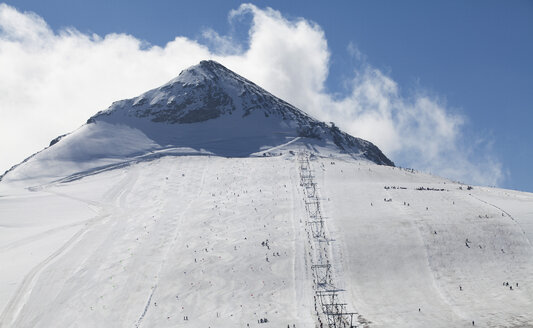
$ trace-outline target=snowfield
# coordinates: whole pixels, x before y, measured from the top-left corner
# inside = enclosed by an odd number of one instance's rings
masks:
[[[62,182],[54,182],[27,190],[14,183],[0,183],[0,321],[2,327],[269,327],[317,327],[311,266],[313,244],[308,241],[304,192],[300,182],[298,157],[287,152],[275,157],[228,158],[213,156],[170,156],[144,161]],[[473,320],[478,327],[533,327],[533,194],[499,189],[466,186],[429,175],[354,159],[313,157],[310,161],[325,219],[333,278],[349,311],[358,313],[356,325],[372,327],[471,327]]]

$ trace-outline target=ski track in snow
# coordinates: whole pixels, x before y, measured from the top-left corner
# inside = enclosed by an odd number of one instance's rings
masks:
[[[142,320],[146,314],[151,303],[151,300],[155,291],[157,287],[157,285],[155,285],[151,290],[150,294],[144,308],[142,313],[139,318],[135,326],[138,327],[141,325]]]
[[[73,235],[69,240],[42,262],[36,266],[25,276],[23,281],[19,288],[0,316],[0,325],[8,324],[8,326],[13,324],[16,320],[25,303],[30,296],[32,290],[41,272],[55,260],[67,251],[74,244],[82,238],[85,233],[99,223],[106,220],[111,215],[106,213],[107,214],[100,214],[84,223],[85,226]],[[127,182],[123,180],[123,183],[118,184],[110,194],[120,196],[127,192]],[[76,198],[75,199],[94,206],[97,203]],[[57,195],[61,197],[73,198],[73,197],[60,194]],[[75,226],[79,225],[78,222]]]
[[[154,286],[151,290],[148,300],[142,313],[137,322],[136,327],[140,327],[143,319],[145,316],[149,307],[152,297],[158,286],[159,276],[163,267],[168,260],[169,255],[170,251],[174,246],[177,239],[180,233],[179,230],[182,221],[193,203],[194,202],[189,202],[187,206],[181,214],[179,222],[176,226],[174,232],[174,236],[166,249],[164,257],[159,266],[154,284]],[[206,166],[204,166],[201,176],[200,183],[199,182],[200,187],[197,194],[195,198],[199,198],[204,189],[205,178],[205,174]],[[173,175],[171,172],[169,175]]]
[[[526,234],[526,232],[524,230],[513,216],[508,212],[502,208],[496,205],[486,201],[482,199],[471,194],[469,195],[481,202],[491,206],[501,211],[502,212],[511,219],[522,232],[525,236]],[[532,246],[531,242],[532,241],[526,238],[531,246]]]

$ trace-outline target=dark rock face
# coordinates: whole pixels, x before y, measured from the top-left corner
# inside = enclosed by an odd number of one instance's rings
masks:
[[[52,146],[58,142],[64,137],[68,135],[69,134],[65,134],[61,135],[57,137],[52,140],[51,141],[49,145],[49,147]]]
[[[168,87],[161,89],[172,94],[172,99],[167,99],[166,103],[160,102],[153,105],[147,104],[147,99],[142,99],[131,106],[138,109],[134,112],[135,116],[141,118],[148,117],[154,122],[165,122],[173,124],[178,123],[192,123],[201,122],[219,117],[219,116],[235,110],[232,99],[217,86],[211,83],[195,86],[174,84]]]

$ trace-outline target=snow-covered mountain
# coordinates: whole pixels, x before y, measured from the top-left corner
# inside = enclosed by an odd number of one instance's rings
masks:
[[[179,76],[161,87],[149,91],[135,98],[114,102],[111,107],[92,116],[86,124],[74,132],[52,140],[50,147],[36,154],[6,173],[2,179],[13,180],[41,179],[40,181],[63,177],[67,174],[72,174],[119,164],[139,157],[169,154],[207,154],[229,157],[262,156],[290,150],[304,144],[310,151],[324,155],[331,153],[341,154],[385,165],[395,165],[376,146],[369,142],[346,134],[333,125],[318,121],[305,113],[214,61],[203,61],[197,65],[181,72]]]
[[[89,119],[88,123],[70,134],[55,139],[50,146],[9,171],[0,182],[0,327],[347,327],[351,324],[357,327],[533,327],[533,194],[494,188],[470,186],[393,165],[373,144],[347,135],[330,124],[321,123],[218,64],[209,60],[187,70],[168,84],[133,99],[120,101]]]

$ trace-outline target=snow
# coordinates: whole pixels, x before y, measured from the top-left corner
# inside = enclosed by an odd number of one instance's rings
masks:
[[[24,184],[38,184],[64,177],[74,173],[124,162],[127,157],[133,157],[147,152],[159,146],[137,129],[121,124],[112,125],[103,121],[96,124],[84,125],[52,146],[36,154],[6,174],[3,180],[11,182],[18,182]]]
[[[5,182],[0,183],[0,260],[0,321],[4,327],[134,326],[253,327],[312,327],[316,321],[313,300],[314,293],[305,223],[304,193],[300,185],[297,156],[286,154],[272,157],[228,158],[213,156],[170,156],[142,161],[71,181],[50,183],[29,191]],[[474,319],[477,327],[523,327],[533,325],[533,250],[531,243],[533,220],[533,195],[514,191],[476,187],[472,190],[442,178],[352,159],[328,157],[311,160],[329,235],[335,284],[346,291],[341,294],[350,311],[357,311],[373,327],[467,327]],[[446,191],[415,190],[422,186]],[[513,291],[501,284],[506,281],[513,285]],[[260,244],[268,238],[270,250]],[[268,323],[257,323],[260,318],[268,318]],[[385,185],[406,188],[384,189]]]

